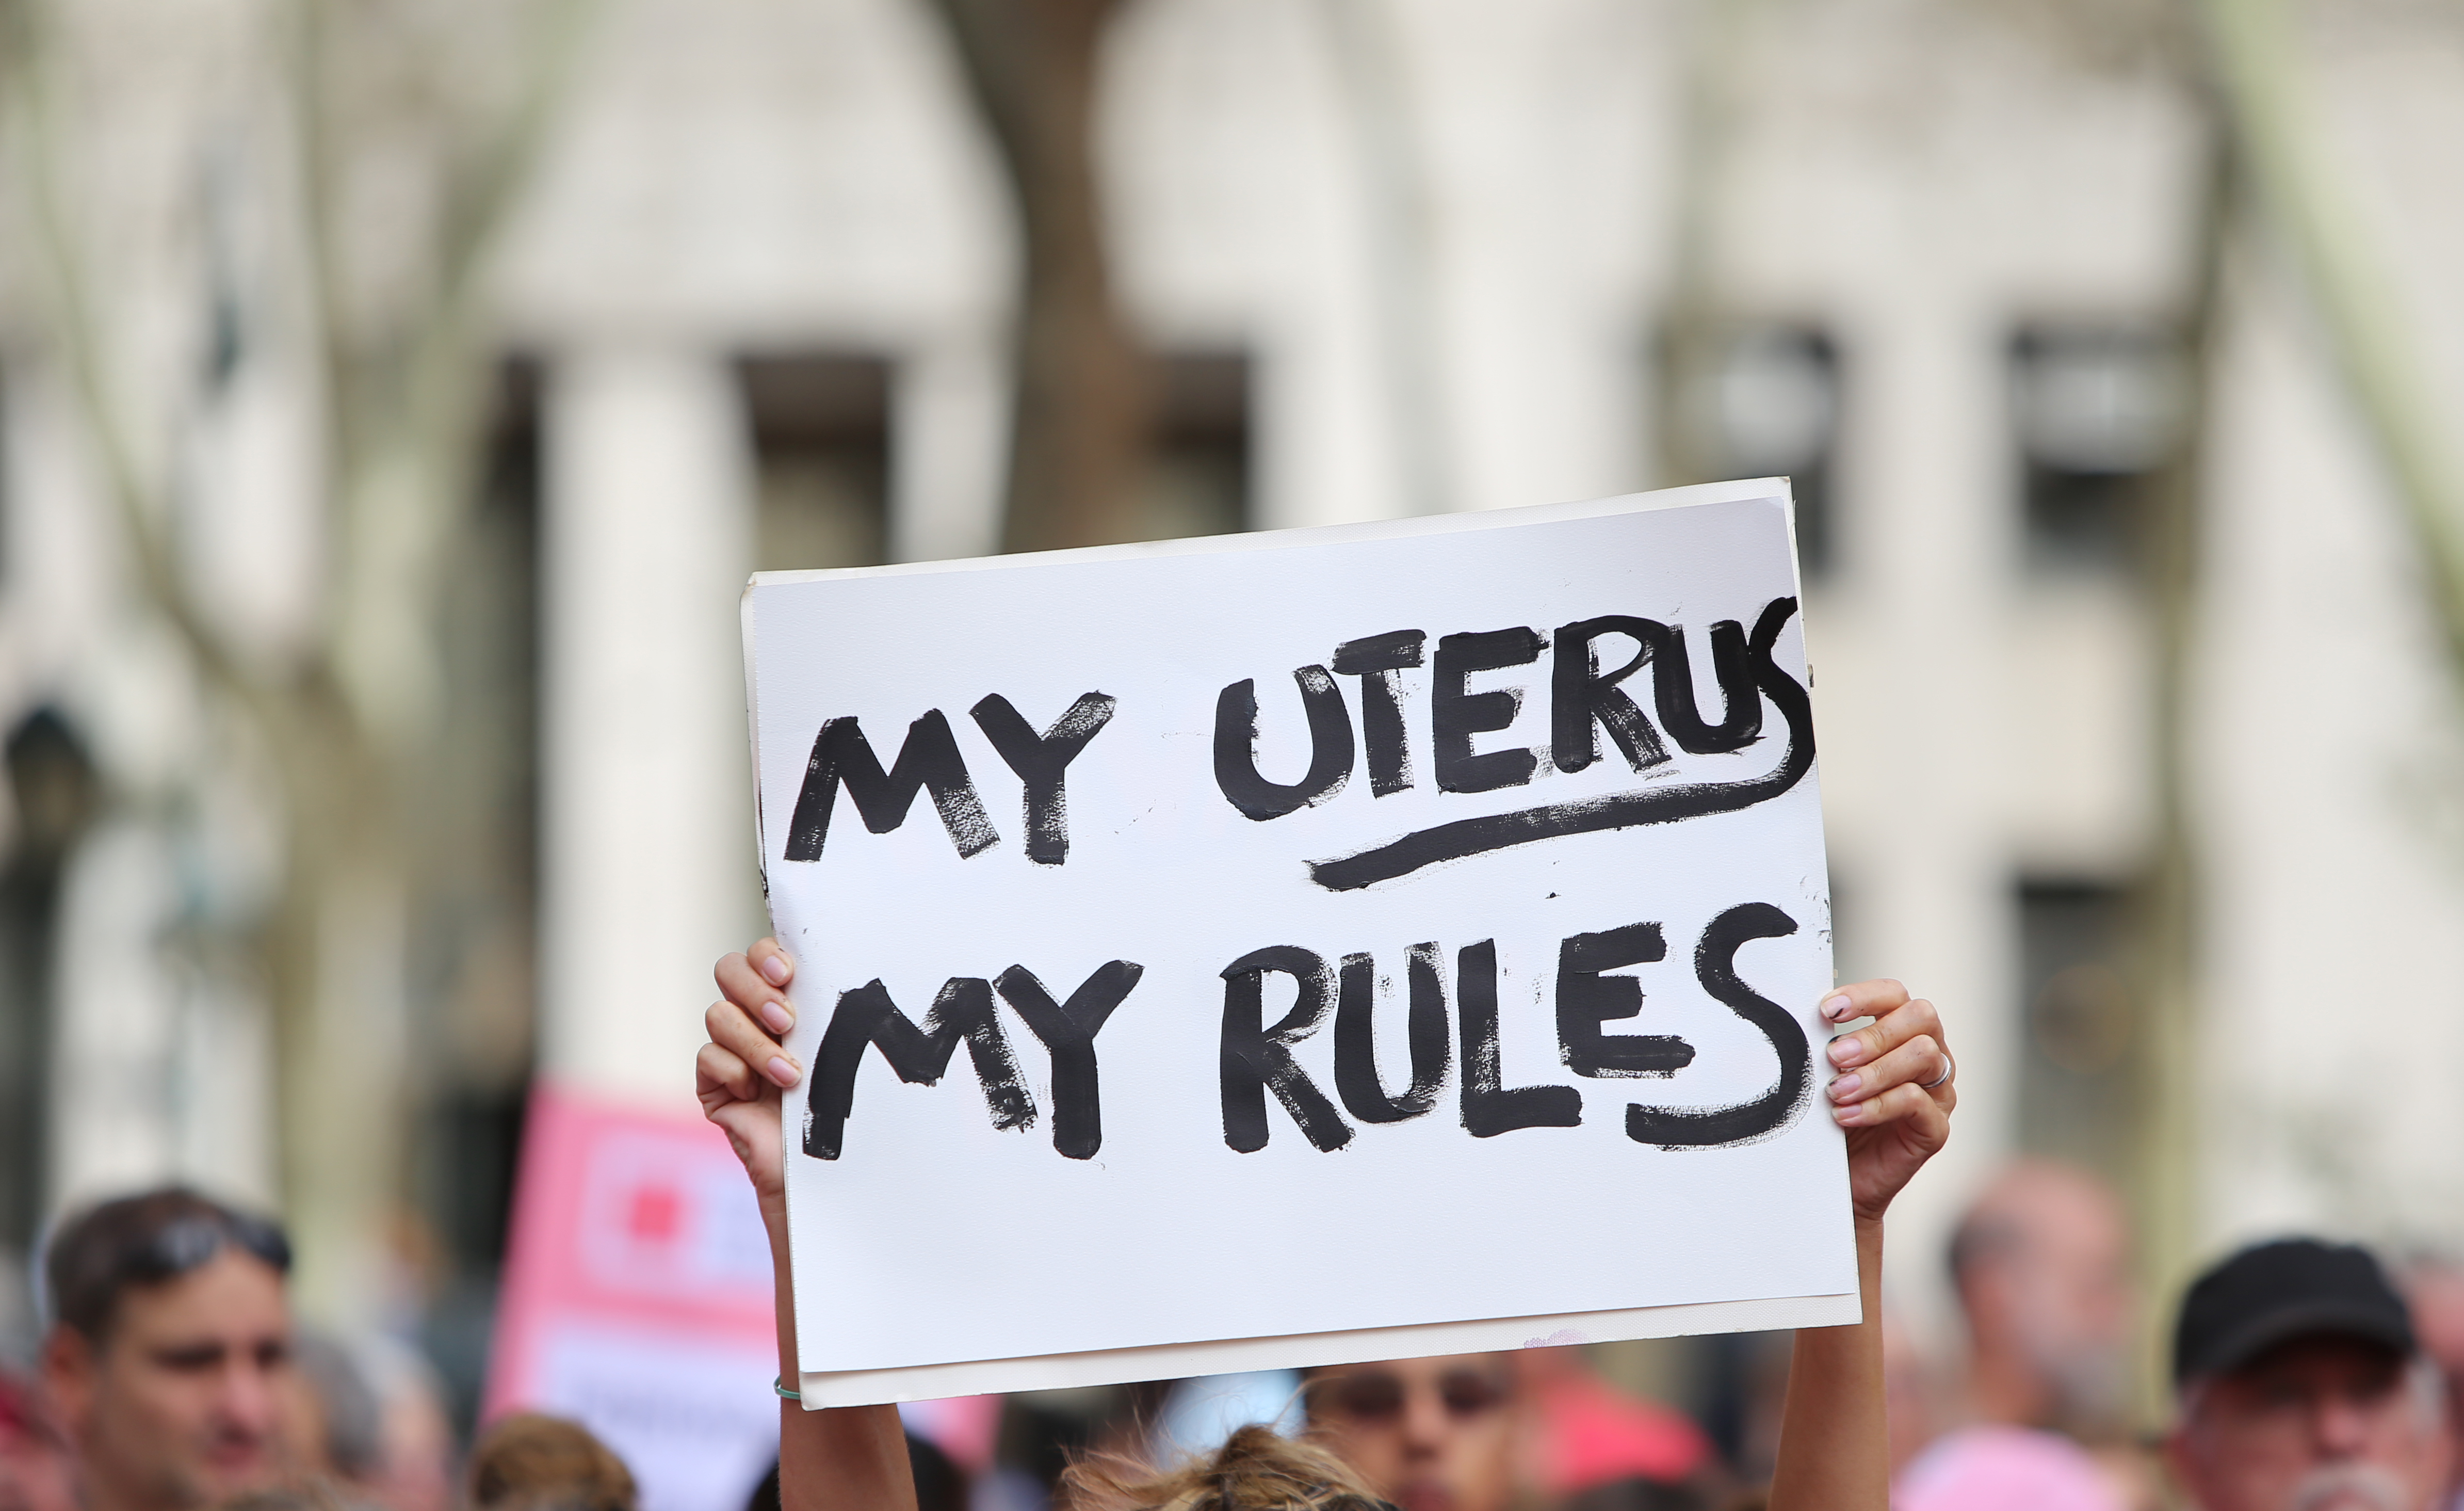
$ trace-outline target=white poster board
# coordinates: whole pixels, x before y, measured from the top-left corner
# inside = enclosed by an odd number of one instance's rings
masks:
[[[775,932],[800,959],[785,1136],[802,1384],[808,1407],[1561,1342],[1855,1321],[1859,1313],[1841,1138],[1821,1104],[1817,999],[1832,984],[1825,859],[1787,485],[1771,479],[1527,510],[954,563],[756,576],[743,602],[763,866]]]

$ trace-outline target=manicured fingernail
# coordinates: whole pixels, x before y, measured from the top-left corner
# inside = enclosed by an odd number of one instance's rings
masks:
[[[1830,1086],[1830,1094],[1834,1102],[1843,1102],[1855,1094],[1861,1083],[1861,1078],[1853,1073],[1837,1078]]]
[[[1863,1043],[1855,1034],[1832,1040],[1827,1049],[1827,1055],[1835,1065],[1843,1069],[1856,1063],[1862,1057]]]
[[[763,959],[759,967],[761,974],[774,985],[783,985],[788,978],[790,968],[784,956],[774,954]]]
[[[781,1088],[793,1088],[802,1078],[796,1067],[783,1056],[773,1056],[767,1064],[767,1073]]]
[[[784,1034],[792,1029],[795,1020],[792,1013],[783,1003],[775,1000],[763,1004],[760,1011],[762,1021],[775,1033]]]
[[[1862,1103],[1835,1107],[1834,1115],[1835,1121],[1841,1125],[1854,1125],[1860,1120],[1862,1113]]]
[[[1835,1022],[1845,1021],[1850,1015],[1850,1011],[1854,1006],[1852,998],[1847,993],[1838,993],[1827,999],[1821,1006],[1820,1011],[1827,1020]]]

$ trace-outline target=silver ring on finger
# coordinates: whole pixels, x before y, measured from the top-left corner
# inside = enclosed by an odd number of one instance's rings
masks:
[[[1922,1084],[1922,1089],[1929,1091],[1938,1089],[1950,1080],[1955,1071],[1955,1063],[1948,1051],[1943,1051],[1944,1065],[1941,1073],[1932,1080]]]

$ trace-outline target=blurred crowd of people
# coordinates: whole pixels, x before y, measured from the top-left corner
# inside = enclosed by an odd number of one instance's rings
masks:
[[[2170,1397],[2148,1433],[2135,1367],[2148,1311],[2134,1294],[2131,1234],[2122,1202],[2083,1171],[2031,1162],[2005,1170],[1969,1210],[1950,1245],[1946,1275],[1966,1323],[1956,1365],[1931,1368],[1900,1332],[1890,1345],[1895,1505],[1917,1511],[2464,1511],[2464,1265],[2415,1255],[2388,1267],[2364,1249],[2296,1238],[2241,1250],[2168,1301]],[[31,1369],[0,1374],[0,1511],[637,1511],[634,1482],[618,1456],[578,1424],[526,1413],[488,1422],[464,1454],[432,1376],[407,1348],[336,1339],[294,1322],[287,1292],[291,1252],[275,1225],[176,1188],[103,1203],[57,1227],[38,1266],[44,1334]],[[1736,1432],[1715,1434],[1683,1412],[1611,1387],[1576,1345],[1501,1354],[1341,1365],[1301,1374],[1062,1391],[920,1407],[908,1415],[911,1458],[925,1511],[1042,1511],[1067,1462],[1094,1454],[1147,1459],[1208,1449],[1247,1420],[1304,1427],[1404,1511],[1727,1511],[1755,1503],[1753,1454]],[[753,1492],[748,1511],[778,1505],[776,1476]]]

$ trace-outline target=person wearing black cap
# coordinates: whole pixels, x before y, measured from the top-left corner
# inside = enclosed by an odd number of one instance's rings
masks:
[[[2206,1273],[2187,1292],[2175,1331],[2172,1366],[2180,1411],[2166,1448],[2172,1470],[2200,1511],[2431,1511],[2446,1481],[2451,1446],[2443,1426],[2436,1377],[2422,1364],[2407,1307],[2375,1258],[2362,1248],[2292,1238],[2244,1249]]]

